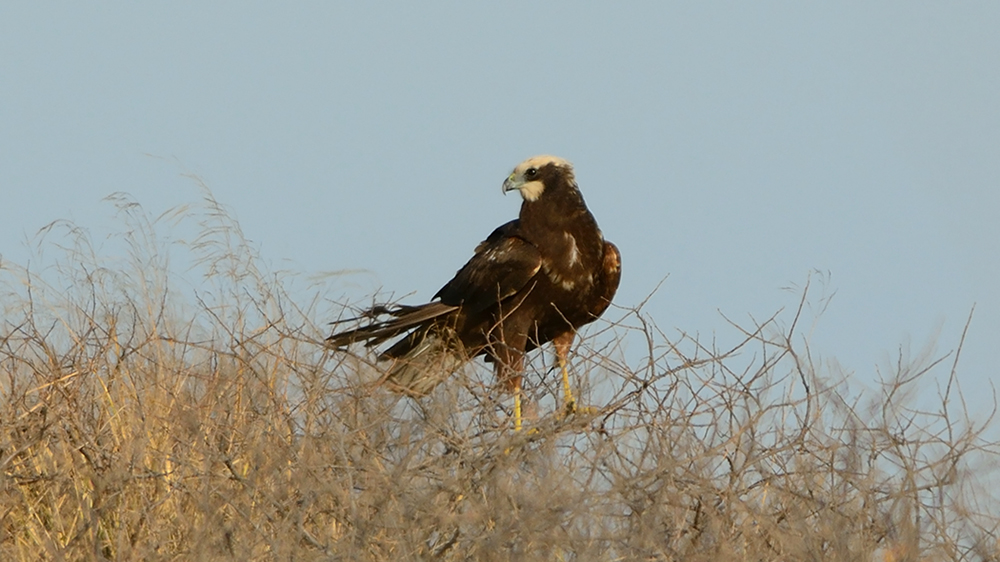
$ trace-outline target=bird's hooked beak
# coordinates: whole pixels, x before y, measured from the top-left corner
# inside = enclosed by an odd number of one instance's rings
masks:
[[[503,183],[502,187],[502,191],[505,195],[508,191],[520,190],[524,183],[522,179],[520,181],[516,178],[516,174],[512,172],[508,177]]]

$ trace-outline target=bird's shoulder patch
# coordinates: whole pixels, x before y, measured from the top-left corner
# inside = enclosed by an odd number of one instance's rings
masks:
[[[526,240],[512,234],[516,227],[511,222],[495,230],[488,238],[477,246],[475,254],[435,296],[446,304],[459,305],[468,310],[477,311],[498,303],[520,291],[540,269],[542,265],[542,257],[537,248]]]
[[[515,236],[519,226],[519,219],[514,219],[494,229],[488,237],[477,245],[473,254],[479,254],[487,250],[491,245],[511,236]]]
[[[567,258],[568,266],[571,267],[575,265],[579,262],[579,250],[578,250],[575,237],[570,232],[564,232],[563,234],[568,247]]]

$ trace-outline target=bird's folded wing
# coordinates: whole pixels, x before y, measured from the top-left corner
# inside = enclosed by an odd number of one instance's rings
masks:
[[[540,269],[542,261],[541,255],[536,247],[520,237],[508,235],[501,231],[509,225],[504,225],[477,247],[475,255],[456,274],[454,278],[438,291],[434,298],[440,298],[442,303],[450,305],[460,305],[469,312],[480,311],[515,294],[527,285]]]

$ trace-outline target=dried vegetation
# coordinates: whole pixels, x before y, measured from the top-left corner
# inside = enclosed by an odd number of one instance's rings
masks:
[[[726,348],[685,334],[667,335],[641,309],[617,312],[620,321],[592,325],[573,358],[573,374],[591,408],[566,418],[558,415],[558,377],[546,356],[536,353],[526,380],[537,411],[526,432],[513,433],[509,419],[510,398],[493,394],[488,367],[476,363],[419,403],[371,386],[378,373],[367,354],[330,353],[320,345],[329,320],[352,313],[345,305],[324,299],[327,288],[294,289],[291,278],[267,272],[232,222],[209,196],[205,206],[150,221],[135,204],[117,197],[124,233],[96,251],[86,233],[66,223],[53,225],[41,241],[45,250],[62,252],[38,273],[3,261],[0,339],[0,560],[826,560],[835,561],[1000,560],[997,505],[989,482],[996,474],[998,444],[988,441],[988,412],[978,422],[962,408],[955,368],[959,353],[899,361],[874,390],[850,393],[852,378],[816,364],[803,330],[812,300],[804,287],[801,302],[768,320],[744,325],[722,320],[719,331],[734,342]],[[157,232],[197,216],[199,235],[182,249],[204,278],[196,291],[175,277],[167,256],[176,255],[179,243],[163,242]],[[931,405],[917,387],[935,381],[942,388]]]

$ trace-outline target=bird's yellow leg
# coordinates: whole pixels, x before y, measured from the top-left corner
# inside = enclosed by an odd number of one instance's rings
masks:
[[[564,392],[564,415],[568,415],[576,412],[576,402],[573,395],[569,378],[566,359],[562,354],[558,354],[558,360],[561,368]]]
[[[514,390],[514,428],[515,432],[519,432],[522,427],[522,402],[520,378],[517,379]]]

